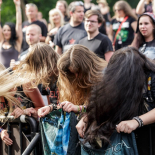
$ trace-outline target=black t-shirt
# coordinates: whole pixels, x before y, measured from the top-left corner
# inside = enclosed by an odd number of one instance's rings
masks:
[[[121,29],[116,38],[115,46],[115,50],[116,50],[129,45],[131,44],[134,38],[134,31],[131,25],[134,21],[137,21],[133,18],[131,17],[127,17],[129,18],[122,24]],[[113,38],[114,38],[117,31],[119,27],[119,25],[122,23],[119,21],[116,20],[118,19],[113,19],[111,22],[113,30]]]
[[[147,57],[151,59],[155,59],[155,39],[152,40],[152,41],[144,43],[139,49],[140,53],[141,52]]]
[[[110,22],[109,17],[110,17],[110,13],[109,12],[105,14],[104,13],[103,17],[105,20],[105,22]]]
[[[56,83],[53,83],[51,84],[47,87],[46,88],[42,87],[42,89],[41,94],[44,95],[49,95],[50,103],[57,104],[59,103],[59,93]]]
[[[104,59],[105,59],[104,55],[106,52],[113,51],[112,44],[110,40],[107,36],[100,33],[97,35],[97,36],[90,40],[89,41],[87,37],[86,37],[79,41],[79,44],[86,46],[89,50],[94,52],[95,53],[100,57]]]
[[[69,22],[70,18],[66,15],[65,14],[64,19],[65,24],[67,24]]]
[[[82,23],[79,25],[75,27],[73,27],[69,24],[71,23],[69,23],[67,24],[59,29],[59,30],[54,39],[54,44],[60,47],[60,49],[61,47],[63,52],[64,52],[68,49],[73,45],[78,43],[79,41],[80,40],[85,37],[87,36],[87,34],[84,28],[84,24]]]
[[[23,36],[22,50],[24,51],[28,49],[29,47],[29,46],[26,41],[26,30],[29,25],[34,24],[38,25],[41,29],[42,33],[42,36],[45,36],[46,38],[47,34],[47,29],[46,25],[42,22],[38,20],[36,21],[35,21],[31,23],[30,23],[27,21],[23,22],[22,26]]]
[[[145,4],[144,9],[145,7],[145,12],[151,12],[152,14],[153,10],[152,7],[152,3],[150,2],[149,4]]]
[[[105,27],[105,24],[103,22],[102,24],[99,28],[99,32],[105,35],[107,35]]]

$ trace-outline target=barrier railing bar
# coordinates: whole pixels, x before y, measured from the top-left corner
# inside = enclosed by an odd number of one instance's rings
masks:
[[[40,138],[40,133],[36,133],[36,134],[29,144],[25,150],[22,155],[30,155],[30,154],[33,150],[38,142],[38,141]]]

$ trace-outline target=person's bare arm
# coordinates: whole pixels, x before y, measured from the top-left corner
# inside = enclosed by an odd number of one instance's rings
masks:
[[[105,56],[105,59],[108,63],[110,59],[114,52],[112,51],[108,51],[110,52],[106,52],[104,56]]]
[[[145,9],[144,8],[145,4],[145,0],[140,0],[136,8],[136,14],[141,15],[143,12],[144,14]]]
[[[137,21],[135,21],[131,23],[131,27],[133,28],[134,32],[136,32],[137,25]]]
[[[139,124],[136,120],[132,119],[134,120],[131,120],[123,121],[118,124],[116,129],[118,133],[119,131],[119,133],[121,132],[130,133],[136,129],[138,128]],[[147,125],[150,124],[155,123],[155,109],[152,110],[143,115],[139,116],[143,122],[143,125]]]
[[[23,90],[26,95],[26,96],[30,98],[34,104],[35,110],[37,110],[42,107],[46,105],[44,103],[41,95],[38,88],[37,87],[35,88],[30,88],[29,86],[29,89],[27,85],[23,85]]]
[[[45,36],[41,36],[40,38],[40,42],[45,42],[46,38]]]
[[[57,45],[55,51],[60,55],[62,55],[62,48],[58,46]]]
[[[4,39],[2,31],[1,22],[1,10],[0,11],[0,42],[3,42]],[[2,0],[0,0],[0,8],[1,8],[2,2]]]
[[[17,42],[17,46],[18,50],[17,48],[18,52],[20,52],[22,43],[23,36],[22,29],[22,20],[21,9],[21,5],[20,7],[21,3],[20,0],[13,0],[16,8],[16,33],[18,37]]]
[[[113,32],[112,25],[110,25],[109,35],[108,36],[111,41],[112,43],[113,41]]]

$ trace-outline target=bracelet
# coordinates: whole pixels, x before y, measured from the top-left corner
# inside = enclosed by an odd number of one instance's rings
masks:
[[[86,112],[86,106],[82,106],[84,107],[84,111],[82,112]]]
[[[78,111],[79,114],[80,112],[80,106],[77,105]]]
[[[48,105],[50,107],[50,111],[48,112],[51,112],[51,107],[52,106]]]
[[[137,116],[132,118],[137,121],[139,125],[139,128],[143,126],[144,126],[144,124],[142,120],[142,119]]]
[[[83,106],[79,106],[80,108],[80,114],[82,111]]]
[[[51,104],[53,108],[53,110],[57,110],[57,105],[55,104]]]

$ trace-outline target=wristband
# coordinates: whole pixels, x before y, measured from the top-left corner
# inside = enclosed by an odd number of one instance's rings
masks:
[[[80,114],[82,112],[82,108],[84,107],[80,106],[79,105],[80,109]]]
[[[51,104],[53,108],[53,110],[57,110],[57,105],[55,104]]]
[[[78,112],[79,114],[80,112],[80,108],[77,104]]]
[[[144,126],[144,124],[142,120],[142,119],[137,116],[132,118],[137,121],[139,125],[139,128],[143,126]]]
[[[51,107],[52,106],[48,105],[50,107],[50,111],[48,112],[51,112]]]
[[[3,130],[2,127],[1,129],[0,127],[0,134]]]

